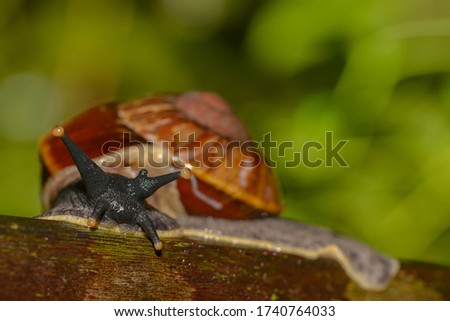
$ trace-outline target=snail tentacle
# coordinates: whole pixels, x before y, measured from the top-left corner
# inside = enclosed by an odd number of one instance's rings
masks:
[[[179,178],[187,177],[186,172],[178,171],[167,174],[154,177],[147,177],[147,170],[143,169],[139,173],[137,177],[133,180],[129,182],[129,188],[131,189],[131,193],[135,194],[137,198],[143,200],[149,197],[161,187]]]
[[[100,201],[95,204],[94,209],[87,222],[87,225],[92,228],[98,227],[97,226],[98,224],[101,219],[102,215],[107,211],[108,207],[108,205],[104,202]]]
[[[104,193],[110,183],[110,177],[93,161],[86,154],[64,131],[63,127],[57,126],[52,130],[53,135],[60,138],[66,147],[75,163],[76,166],[86,186],[87,191],[90,197],[94,198],[98,197]]]
[[[146,211],[143,211],[136,215],[136,222],[144,231],[150,239],[152,242],[155,249],[155,250],[160,251],[162,248],[162,244],[161,240],[160,240],[155,226],[149,217]]]

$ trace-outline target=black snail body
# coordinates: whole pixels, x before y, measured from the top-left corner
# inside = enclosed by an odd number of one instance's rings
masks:
[[[151,178],[147,177],[147,169],[142,169],[136,177],[131,179],[117,174],[110,174],[103,172],[99,166],[94,162],[64,133],[64,129],[58,125],[53,131],[53,135],[61,138],[73,158],[84,183],[86,189],[87,203],[92,205],[92,212],[87,221],[88,227],[96,227],[104,214],[108,217],[118,223],[136,223],[144,230],[152,242],[155,250],[161,250],[162,244],[158,236],[155,226],[151,217],[156,214],[145,205],[145,199],[153,194],[156,190],[170,182],[181,177],[188,179],[191,172],[187,169]]]
[[[165,204],[175,202],[172,198],[186,189],[181,189],[175,193],[168,188],[184,181],[176,179],[181,177],[191,181],[195,188],[198,184],[194,177],[202,178],[202,173],[196,174],[196,169],[191,167],[192,175],[187,162],[181,161],[187,168],[180,169],[172,165],[169,170],[162,175],[148,178],[146,169],[128,169],[131,173],[125,174],[103,165],[104,159],[91,160],[88,155],[69,138],[60,126],[53,131],[54,136],[60,137],[70,153],[75,165],[66,164],[57,171],[47,170],[51,175],[47,181],[44,190],[44,201],[50,209],[38,218],[68,221],[80,225],[117,230],[123,232],[145,233],[152,242],[155,250],[161,250],[162,244],[160,238],[183,237],[239,247],[247,247],[287,253],[313,259],[320,257],[328,257],[336,259],[351,278],[363,288],[369,290],[381,290],[386,288],[399,267],[398,261],[393,258],[380,254],[369,247],[352,239],[338,235],[328,230],[285,219],[262,215],[247,219],[234,220],[221,217],[166,214],[171,210],[165,211]],[[172,197],[159,202],[157,207],[150,205],[148,200],[159,196],[152,194],[161,187],[158,193]],[[204,189],[202,198],[209,206],[215,206]],[[45,152],[40,152],[45,164],[55,167]],[[235,210],[245,206],[235,207],[234,201],[227,198],[226,205]],[[185,201],[180,211],[190,212],[190,201]],[[255,211],[245,207],[244,211],[254,216]],[[258,205],[258,201],[252,199],[249,203]],[[44,143],[43,150],[51,150]],[[151,167],[148,171],[151,175],[155,172]],[[215,96],[206,96],[207,100]]]

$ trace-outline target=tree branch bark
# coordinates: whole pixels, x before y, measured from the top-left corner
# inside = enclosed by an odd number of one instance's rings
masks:
[[[382,292],[369,292],[361,289],[349,279],[337,263],[329,259],[308,260],[295,256],[270,252],[213,245],[182,239],[164,241],[162,256],[155,253],[150,242],[143,237],[120,234],[99,230],[94,231],[68,223],[6,216],[0,216],[0,300],[7,300],[279,300],[450,300],[450,268],[413,262],[402,262],[401,270],[389,288]]]

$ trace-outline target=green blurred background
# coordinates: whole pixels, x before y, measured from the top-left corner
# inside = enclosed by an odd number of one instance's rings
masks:
[[[450,2],[446,0],[337,0],[247,1],[215,0],[105,1],[67,0],[39,1],[1,0],[0,6],[0,214],[31,216],[40,213],[40,171],[36,142],[57,123],[98,102],[138,98],[153,92],[166,91],[209,90],[221,93],[235,108],[237,113],[248,125],[254,139],[259,141],[269,130],[276,141],[293,141],[296,148],[277,160],[289,159],[307,141],[314,140],[324,143],[325,131],[333,131],[335,140],[349,139],[341,154],[350,167],[292,168],[277,167],[277,171],[284,193],[286,209],[283,215],[326,226],[364,241],[381,250],[405,259],[422,260],[450,265],[450,140]]]

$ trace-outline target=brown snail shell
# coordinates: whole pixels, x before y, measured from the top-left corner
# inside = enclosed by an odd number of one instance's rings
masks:
[[[190,149],[192,141],[187,139],[191,133],[195,133],[195,138],[202,146],[211,142],[225,146],[231,142],[248,140],[248,135],[244,127],[231,112],[227,104],[217,96],[206,93],[188,93],[180,95],[161,95],[119,104],[107,104],[95,107],[76,117],[64,125],[65,129],[86,154],[106,171],[132,177],[136,176],[140,163],[139,154],[145,152],[144,164],[148,165],[148,157],[163,154],[178,158],[167,168],[152,167],[147,170],[154,175],[166,171],[173,171],[179,162],[190,168],[197,181],[185,182],[181,180],[164,186],[146,201],[164,214],[157,215],[154,223],[160,237],[184,237],[240,247],[249,247],[297,255],[307,258],[330,257],[336,259],[351,278],[366,290],[384,290],[400,267],[396,259],[380,254],[363,244],[325,229],[283,219],[271,217],[282,211],[273,174],[263,161],[262,155],[256,152],[249,154],[242,150],[224,157],[233,167],[220,166],[210,167],[201,150]],[[62,220],[86,226],[93,209],[84,199],[84,193],[67,194],[67,187],[79,179],[79,175],[63,145],[55,137],[46,136],[41,143],[41,156],[44,166],[44,180],[43,201],[48,211],[39,218]],[[138,226],[118,224],[111,220],[101,222],[99,227],[128,232],[142,233]],[[161,141],[177,142],[174,138],[179,132],[181,140],[187,140],[185,150],[175,155]],[[112,142],[123,142],[116,151],[123,161],[117,166],[111,166],[111,159],[105,154]],[[249,166],[235,166],[243,162]],[[184,215],[188,213],[201,216]],[[144,146],[141,150],[135,146]],[[241,220],[229,220],[234,217]],[[127,140],[122,139],[127,134]]]
[[[202,148],[193,148],[194,143],[200,146],[228,146],[232,141],[236,146],[244,140],[248,140],[248,135],[243,125],[232,113],[231,108],[217,96],[206,93],[188,93],[180,95],[162,95],[119,104],[106,104],[92,108],[63,125],[77,144],[82,147],[88,156],[93,159],[101,157],[107,147],[104,142],[123,142],[121,148],[129,147],[141,143],[152,142],[154,147],[159,142],[176,143],[175,138],[178,133],[180,142],[186,142],[180,149],[179,158],[182,162],[189,165],[198,182],[197,187],[201,194],[213,203],[220,203],[215,208],[203,200],[198,199],[199,193],[194,193],[192,182],[177,182],[180,200],[187,214],[242,219],[277,215],[282,209],[278,195],[277,186],[272,170],[265,165],[263,156],[253,148],[250,157],[238,148],[233,148],[232,152],[214,158],[220,161],[220,166],[213,166],[204,156]],[[44,181],[50,176],[54,176],[63,169],[74,163],[64,150],[64,146],[56,138],[49,135],[43,139],[40,150],[44,168]],[[56,195],[57,191],[45,189],[44,194],[44,202],[48,207],[51,197],[47,194]],[[125,134],[131,135],[124,140]],[[245,162],[246,167],[239,166]],[[200,119],[201,123],[193,119]]]

